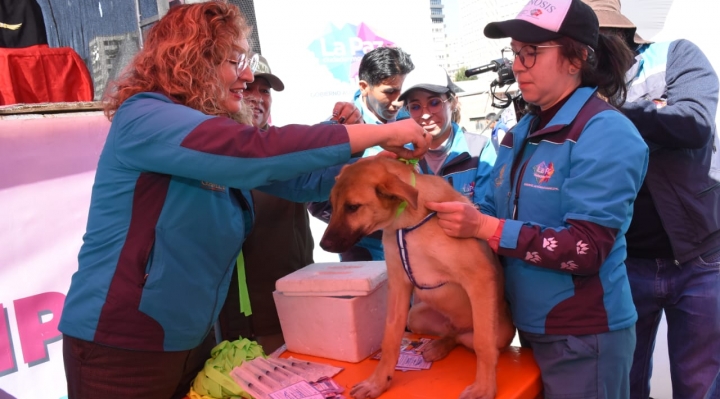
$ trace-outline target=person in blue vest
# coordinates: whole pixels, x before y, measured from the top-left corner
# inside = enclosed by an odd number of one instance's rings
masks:
[[[651,43],[639,36],[633,23],[620,12],[619,0],[584,0],[597,14],[602,32],[617,35],[635,50],[635,64],[627,71],[628,99],[619,109],[634,123],[651,150],[647,174],[635,203],[633,218],[626,236],[628,248],[627,268],[634,301],[639,317],[636,327],[637,342],[631,374],[631,398],[641,399],[649,397],[656,335],[663,312],[667,322],[667,342],[673,398],[720,398],[720,287],[720,144],[716,124],[719,82],[718,75],[701,49],[692,42],[682,39],[666,42]]]
[[[506,296],[523,346],[530,347],[541,372],[545,398],[583,398],[628,399],[630,394],[629,377],[635,343],[635,324],[637,318],[624,261],[627,254],[625,234],[630,224],[634,203],[647,169],[648,147],[631,121],[615,108],[623,103],[626,94],[624,76],[633,61],[632,51],[617,37],[600,34],[598,20],[591,8],[579,0],[530,1],[513,20],[489,23],[483,31],[488,38],[511,38],[508,59],[513,60],[512,68],[525,101],[530,104],[529,112],[503,138],[491,177],[491,183],[479,210],[462,202],[428,203],[427,207],[438,212],[440,225],[449,236],[482,238],[498,254],[504,267]]]
[[[354,97],[354,104],[360,111],[365,124],[384,124],[407,118],[407,114],[403,112],[403,103],[399,99],[403,83],[407,76],[415,67],[409,54],[396,47],[378,47],[365,54],[361,60],[358,71],[359,83],[359,88]],[[371,261],[384,260],[381,231],[377,231],[365,237],[354,246],[340,255],[341,261]],[[313,216],[328,223],[332,211],[330,203],[326,201],[308,204],[308,209]],[[372,156],[383,150],[379,147],[374,147],[365,151],[365,156]]]
[[[97,167],[85,235],[59,324],[63,337],[63,354],[69,399],[182,398],[187,394],[191,382],[210,355],[215,339],[210,333],[227,294],[232,273],[242,245],[254,222],[251,188],[298,202],[326,199],[340,168],[369,147],[381,145],[403,157],[421,156],[427,148],[427,134],[411,120],[392,125],[338,124],[271,126],[265,131],[230,119],[243,109],[243,91],[252,79],[258,58],[249,51],[248,27],[238,7],[221,0],[175,6],[149,30],[145,44],[107,95],[104,108],[111,124]],[[338,118],[347,118],[345,106],[337,107]],[[416,152],[404,148],[408,143],[418,146]]]
[[[488,126],[491,131],[491,141],[494,148],[497,153],[499,146],[505,134],[509,129],[502,120],[502,116],[492,112],[486,115],[486,120],[489,124]]]

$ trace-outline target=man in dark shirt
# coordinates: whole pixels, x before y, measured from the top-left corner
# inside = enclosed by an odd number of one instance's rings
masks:
[[[662,313],[666,315],[668,330],[668,345],[673,393],[674,398],[720,398],[717,379],[720,368],[720,152],[720,147],[715,122],[718,103],[718,77],[705,55],[695,44],[683,39],[664,43],[651,43],[637,35],[635,25],[620,13],[620,2],[616,0],[583,0],[596,11],[602,32],[620,35],[636,52],[636,64],[627,72],[628,88],[627,101],[620,109],[635,125],[651,150],[647,174],[634,205],[633,219],[626,235],[628,254],[626,262],[633,298],[639,317],[636,327],[637,344],[630,376],[631,398],[648,398],[655,338]]]

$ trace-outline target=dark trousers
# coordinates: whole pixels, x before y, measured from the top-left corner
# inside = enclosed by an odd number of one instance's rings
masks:
[[[63,354],[68,390],[68,399],[129,399],[181,399],[188,393],[193,379],[203,367],[206,360],[210,358],[210,352],[215,344],[214,337],[208,336],[202,344],[192,350],[172,352],[152,352],[127,350],[105,346],[63,335]]]
[[[626,263],[633,298],[639,317],[636,327],[637,341],[630,378],[631,384],[631,399],[645,399],[649,397],[656,335],[663,311],[667,321],[667,338],[673,399],[692,399],[699,398],[720,399],[719,379],[720,375],[720,251],[704,257],[699,257],[682,264],[676,264],[673,259],[651,259],[627,258]]]

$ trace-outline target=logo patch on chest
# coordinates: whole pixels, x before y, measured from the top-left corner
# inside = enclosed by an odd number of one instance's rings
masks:
[[[537,189],[553,191],[558,191],[560,187],[546,185],[551,179],[555,172],[555,168],[553,162],[547,162],[543,161],[538,164],[532,167],[533,175],[535,179],[537,184],[526,182],[523,185],[527,187],[532,187]]]
[[[554,166],[552,162],[546,164],[544,161],[539,164],[533,167],[534,176],[539,184],[547,183],[555,172]]]
[[[475,186],[475,182],[471,182],[463,185],[462,190],[462,194],[467,197],[471,199],[473,198]]]

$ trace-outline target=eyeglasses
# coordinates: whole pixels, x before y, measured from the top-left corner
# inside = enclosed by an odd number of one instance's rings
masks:
[[[529,69],[533,67],[536,63],[537,51],[538,49],[547,48],[551,48],[562,47],[562,45],[524,45],[517,52],[510,48],[504,48],[502,51],[502,57],[505,59],[512,59],[519,58],[521,63],[525,68]]]
[[[226,60],[231,64],[236,66],[236,72],[239,77],[242,73],[242,72],[249,68],[254,75],[259,63],[259,54],[255,53],[244,53],[236,60]]]
[[[416,102],[411,103],[406,106],[409,113],[412,117],[418,117],[423,115],[423,109],[427,109],[428,113],[435,114],[440,113],[443,108],[443,104],[450,100],[448,99],[443,100],[439,98],[431,98],[427,104],[423,106]]]

